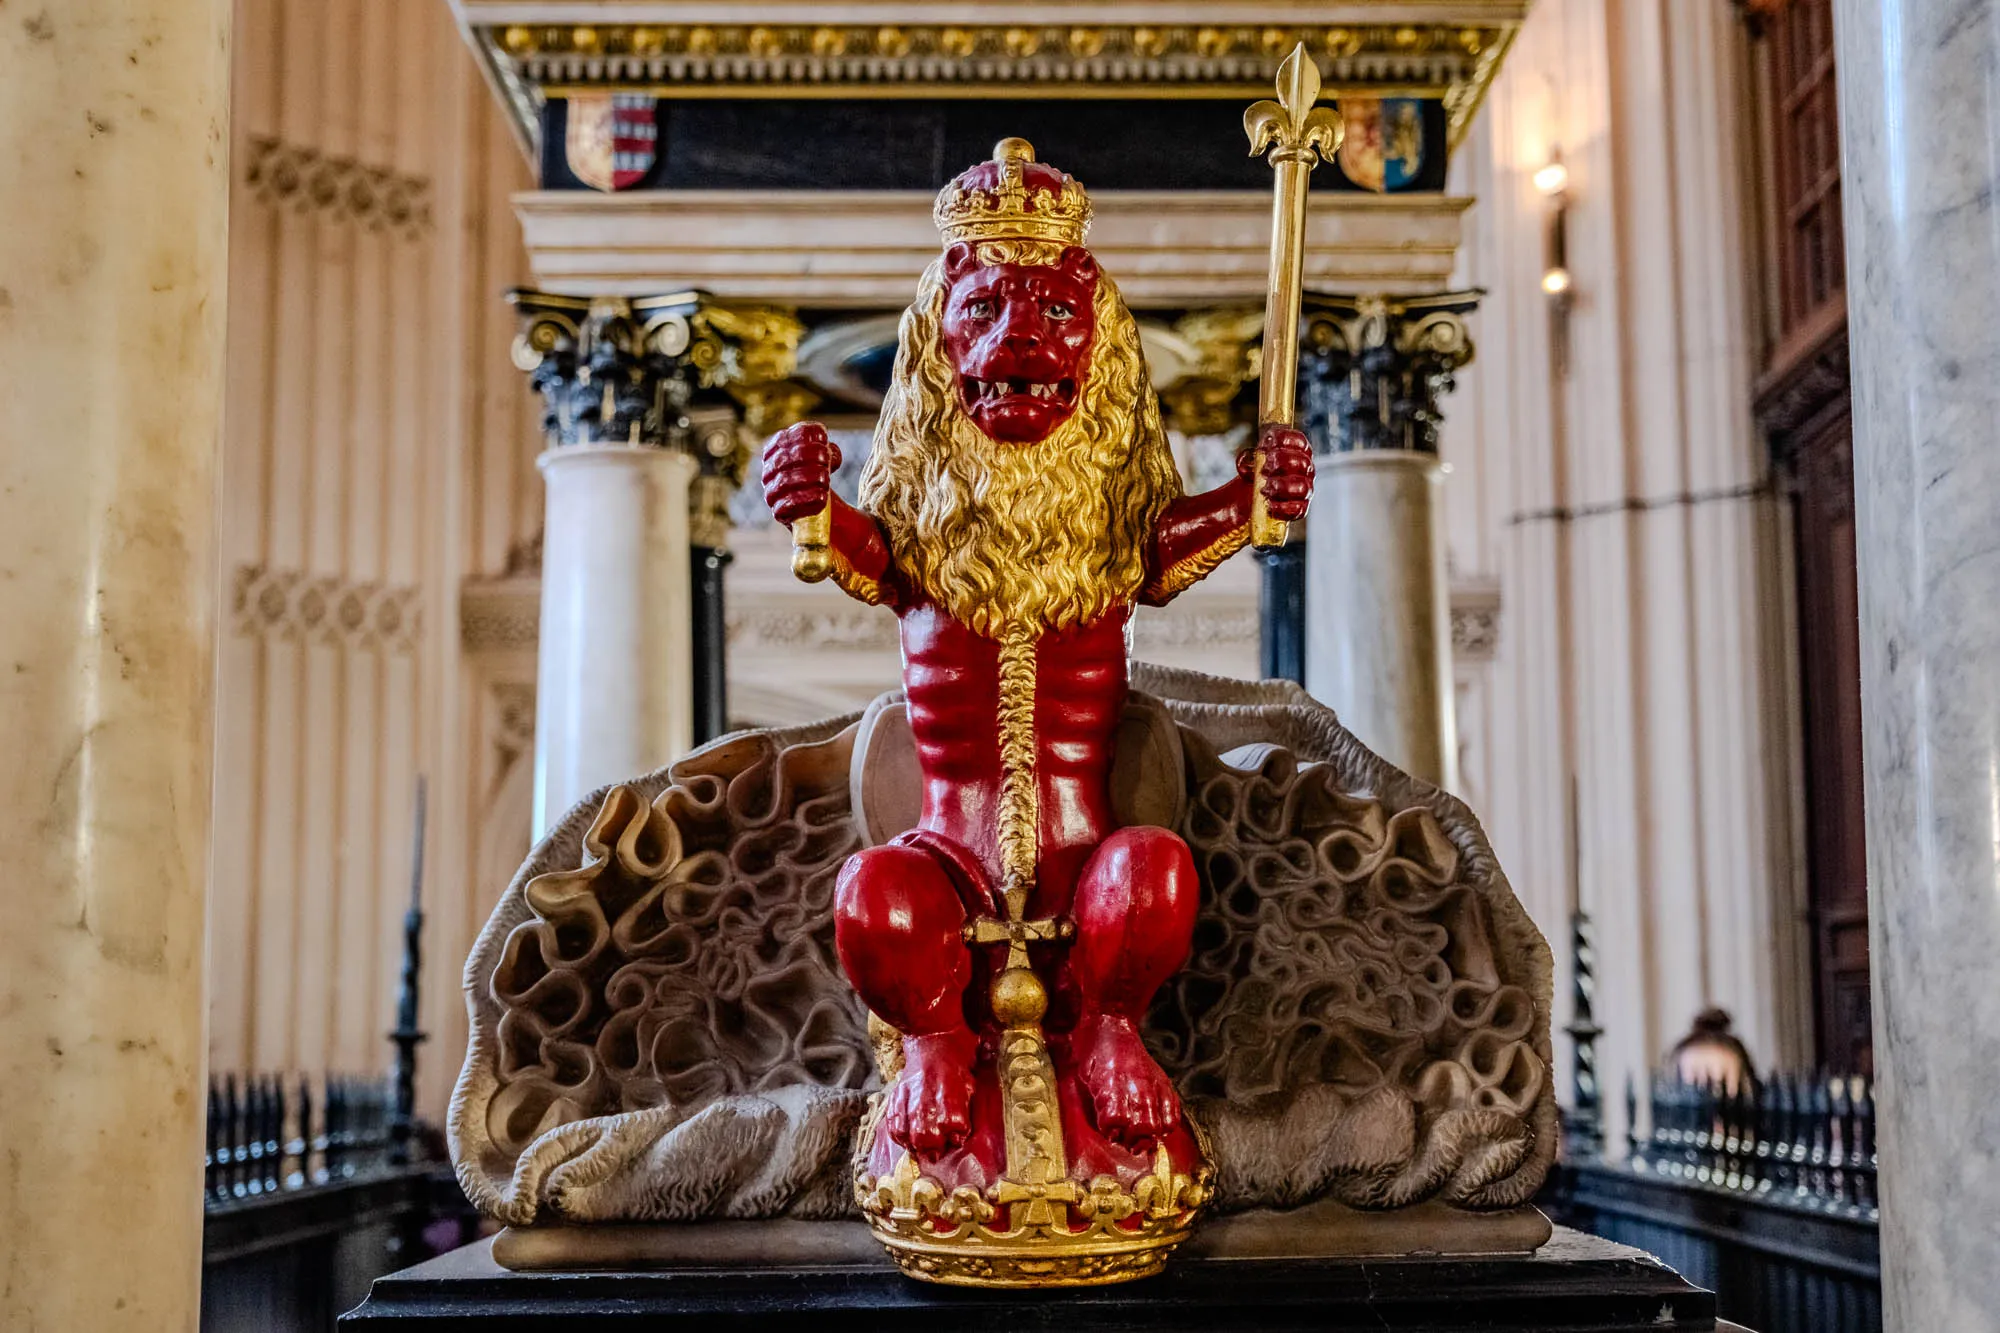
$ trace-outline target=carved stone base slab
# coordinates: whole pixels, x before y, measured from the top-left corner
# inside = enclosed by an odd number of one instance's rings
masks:
[[[665,1224],[544,1225],[506,1228],[492,1240],[492,1258],[503,1268],[519,1271],[655,1270],[808,1266],[834,1268],[861,1267],[893,1272],[893,1265],[863,1222],[816,1222],[776,1219],[759,1221]]]
[[[1309,1259],[1180,1257],[1159,1277],[1115,1287],[1046,1292],[1009,1292],[946,1288],[905,1279],[880,1258],[871,1264],[820,1261],[747,1267],[725,1263],[650,1272],[510,1272],[494,1261],[493,1242],[484,1242],[377,1281],[366,1303],[340,1320],[344,1333],[597,1333],[612,1330],[700,1328],[811,1330],[864,1325],[873,1332],[1015,1333],[1027,1327],[1082,1327],[1136,1330],[1404,1330],[1408,1333],[1720,1333],[1712,1298],[1638,1250],[1560,1228],[1532,1257],[1388,1258],[1343,1262]],[[830,1233],[855,1224],[810,1223]]]
[[[542,1225],[502,1230],[492,1241],[492,1257],[501,1267],[518,1272],[807,1267],[893,1269],[864,1223],[776,1221],[657,1224]],[[1207,1220],[1181,1251],[1185,1257],[1242,1260],[1530,1254],[1550,1239],[1552,1228],[1546,1217],[1531,1207],[1480,1216],[1433,1203],[1384,1214],[1363,1214],[1329,1200],[1291,1211],[1257,1210]]]
[[[1527,1256],[1549,1241],[1554,1231],[1547,1217],[1531,1206],[1490,1214],[1471,1213],[1432,1202],[1386,1213],[1363,1213],[1328,1199],[1289,1211],[1261,1209],[1206,1219],[1183,1249],[1182,1256],[1233,1260],[1463,1256]]]

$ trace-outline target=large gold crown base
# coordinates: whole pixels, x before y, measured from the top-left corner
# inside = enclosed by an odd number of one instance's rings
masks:
[[[906,1154],[888,1177],[856,1176],[856,1198],[872,1230],[899,1268],[910,1277],[944,1284],[1004,1288],[1105,1285],[1149,1277],[1161,1271],[1173,1251],[1191,1234],[1201,1206],[1211,1194],[1206,1164],[1193,1176],[1174,1170],[1162,1150],[1154,1171],[1128,1192],[1112,1177],[1100,1176],[1072,1202],[1049,1203],[1043,1220],[1028,1220],[1034,1210],[1027,1199],[1013,1200],[1004,1225],[994,1225],[1002,1213],[997,1200],[967,1187],[947,1195],[937,1183],[922,1175],[913,1156]],[[880,1102],[879,1093],[864,1129],[859,1155],[866,1159]],[[1012,1192],[1004,1181],[992,1193],[1003,1197]]]
[[[1212,1168],[1203,1160],[1190,1172],[1177,1169],[1163,1146],[1155,1151],[1154,1169],[1127,1189],[1114,1176],[1097,1176],[1086,1188],[1049,1169],[1063,1160],[1058,1136],[1053,1157],[1011,1152],[1008,1175],[985,1192],[966,1186],[949,1192],[924,1174],[907,1150],[889,1176],[877,1177],[857,1168],[854,1196],[870,1227],[905,1275],[938,1283],[997,1288],[1035,1288],[1113,1284],[1155,1275],[1192,1231],[1200,1210],[1212,1195]],[[1049,1073],[1039,1027],[1024,1024],[1003,1033],[1003,1073],[1008,1065],[1026,1076],[1003,1080],[1003,1091],[1013,1092],[1022,1084],[1037,1084]],[[856,1162],[870,1161],[886,1095],[877,1093],[859,1133]],[[1008,1096],[1009,1137],[1018,1147],[1024,1119],[1039,1119],[1047,1100],[1024,1117],[1026,1097]]]

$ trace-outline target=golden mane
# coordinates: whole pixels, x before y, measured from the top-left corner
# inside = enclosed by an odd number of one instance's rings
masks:
[[[939,260],[924,271],[914,302],[902,318],[893,374],[859,490],[862,506],[881,523],[900,571],[914,589],[981,635],[1000,640],[1010,627],[1038,632],[1087,624],[1135,598],[1145,579],[1147,543],[1161,511],[1182,493],[1133,317],[1109,277],[1100,273],[1094,304],[1096,331],[1076,409],[1070,419],[1038,445],[1010,445],[992,441],[965,416],[940,331],[947,286]],[[1014,241],[981,244],[981,262],[1054,263],[1062,248],[1045,243]]]

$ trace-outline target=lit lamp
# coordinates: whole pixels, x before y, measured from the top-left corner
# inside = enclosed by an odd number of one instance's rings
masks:
[[[1567,336],[1567,316],[1573,297],[1573,279],[1567,264],[1566,221],[1569,174],[1560,157],[1560,149],[1552,149],[1549,161],[1534,173],[1532,180],[1537,191],[1548,201],[1544,251],[1545,257],[1541,286],[1550,303],[1552,352],[1558,374],[1566,372]]]

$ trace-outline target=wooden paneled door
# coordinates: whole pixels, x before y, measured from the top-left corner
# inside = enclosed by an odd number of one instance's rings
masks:
[[[1795,497],[1796,564],[1806,780],[1809,897],[1814,939],[1820,1061],[1832,1069],[1872,1073],[1865,848],[1851,419],[1844,400],[1797,443],[1791,468]]]
[[[1756,414],[1769,438],[1776,467],[1794,501],[1799,663],[1803,714],[1809,907],[1814,940],[1814,976],[1819,1061],[1841,1071],[1872,1072],[1859,669],[1859,632],[1854,539],[1851,407],[1847,346],[1838,118],[1831,0],[1743,0],[1753,36],[1759,151],[1753,156],[1766,215],[1762,259],[1768,299],[1767,364],[1757,393]]]

